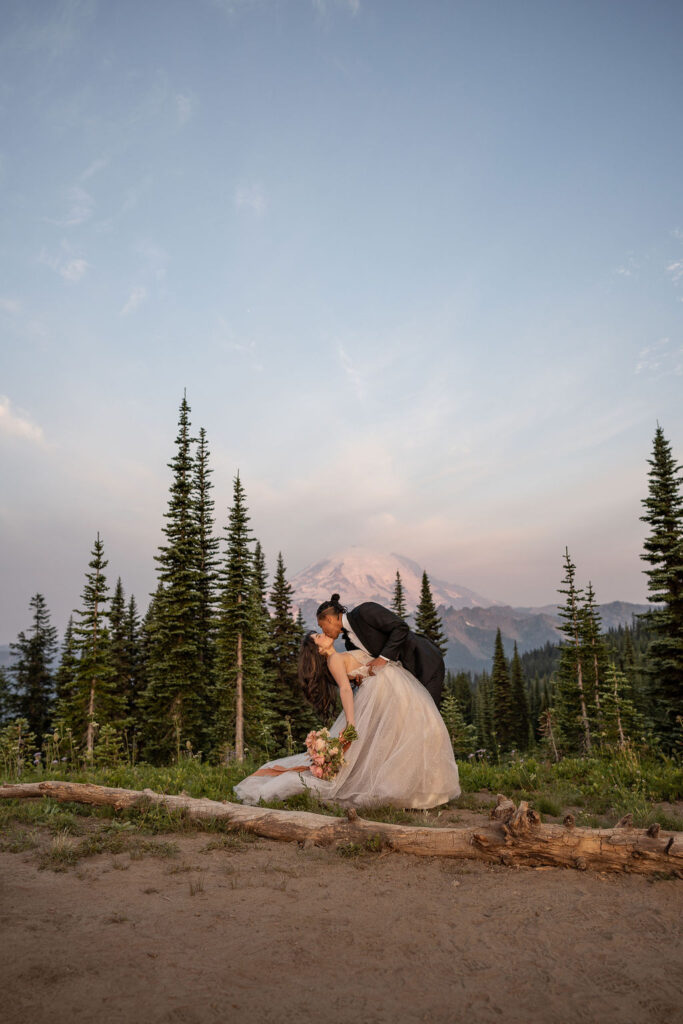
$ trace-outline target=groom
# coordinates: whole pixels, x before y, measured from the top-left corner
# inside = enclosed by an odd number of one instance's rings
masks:
[[[327,636],[336,639],[341,634],[348,650],[362,649],[374,659],[369,664],[372,675],[380,670],[387,661],[398,661],[426,687],[438,707],[441,697],[445,674],[445,664],[440,651],[430,640],[411,631],[407,624],[393,612],[374,602],[365,602],[348,612],[339,602],[339,594],[333,594],[331,600],[321,604],[317,611],[318,626]]]

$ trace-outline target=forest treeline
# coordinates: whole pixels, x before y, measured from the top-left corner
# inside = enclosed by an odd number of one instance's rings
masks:
[[[306,627],[293,604],[293,592],[281,552],[269,583],[263,549],[251,529],[246,493],[239,474],[234,478],[232,501],[220,538],[216,533],[210,453],[204,428],[193,437],[186,395],[180,406],[162,543],[156,555],[157,586],[143,615],[119,579],[110,585],[103,539],[95,537],[79,603],[60,642],[42,593],[31,598],[32,625],[11,644],[12,664],[0,673],[0,749],[32,751],[37,765],[63,761],[77,765],[146,761],[157,765],[192,757],[220,763],[249,756],[275,757],[302,749],[306,732],[320,724],[297,684],[297,658]],[[593,586],[579,587],[568,549],[560,591],[561,643],[520,655],[515,644],[509,660],[497,630],[491,673],[448,673],[441,708],[457,757],[498,759],[504,754],[542,748],[551,759],[631,745],[672,753],[680,748],[683,720],[683,502],[680,469],[660,426],[656,427],[642,519],[650,526],[644,549],[651,612],[604,634]],[[414,627],[446,653],[447,640],[425,572]],[[407,612],[401,577],[397,570],[392,608],[404,619]]]

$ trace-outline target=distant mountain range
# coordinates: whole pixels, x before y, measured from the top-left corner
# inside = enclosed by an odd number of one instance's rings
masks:
[[[515,640],[521,653],[558,641],[560,620],[554,603],[538,607],[512,607],[484,596],[461,585],[430,577],[432,592],[440,613],[449,642],[446,662],[448,669],[478,672],[490,669],[496,630],[501,629],[506,654],[511,655]],[[334,592],[339,593],[342,603],[350,608],[369,599],[390,607],[393,598],[396,570],[400,572],[410,621],[418,603],[423,569],[415,562],[399,554],[384,555],[361,547],[351,547],[305,569],[292,578],[295,607],[300,607],[305,621],[312,629],[316,624],[315,612],[319,604]],[[604,630],[631,624],[633,616],[649,610],[649,605],[616,601],[599,606]],[[10,646],[0,644],[0,666],[10,664]]]
[[[558,641],[560,620],[554,603],[539,607],[512,607],[486,597],[461,585],[430,577],[432,592],[440,613],[449,642],[446,662],[448,669],[479,672],[491,668],[496,629],[500,627],[506,653],[511,656],[515,640],[521,653]],[[334,592],[339,593],[342,603],[349,607],[370,600],[390,607],[393,598],[396,570],[400,572],[410,621],[418,603],[423,569],[416,562],[397,554],[382,555],[360,547],[351,547],[311,566],[293,577],[294,602],[301,607],[303,618],[312,629],[316,624],[315,613],[319,604]],[[631,623],[633,615],[647,611],[650,605],[613,602],[600,607],[604,630]]]

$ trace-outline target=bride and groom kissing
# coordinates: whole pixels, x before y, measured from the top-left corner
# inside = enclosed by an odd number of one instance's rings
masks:
[[[429,808],[460,796],[459,778],[450,738],[438,708],[445,675],[444,657],[432,642],[412,631],[395,613],[375,602],[365,602],[348,611],[335,593],[316,610],[320,632],[310,631],[304,638],[299,656],[298,677],[303,694],[323,719],[330,717],[339,696],[343,709],[328,732],[339,737],[348,724],[354,726],[358,737],[347,747],[343,765],[333,779],[320,779],[311,772],[312,760],[306,752],[269,761],[233,788],[236,796],[245,803],[286,799],[307,789],[321,801],[356,807],[369,807],[385,804],[405,808]],[[340,653],[333,644],[341,636],[347,649]]]

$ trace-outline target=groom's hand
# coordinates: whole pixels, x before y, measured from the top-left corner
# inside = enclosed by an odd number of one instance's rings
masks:
[[[377,671],[385,666],[387,662],[383,657],[377,657],[368,663],[369,673],[371,675],[375,675]]]

